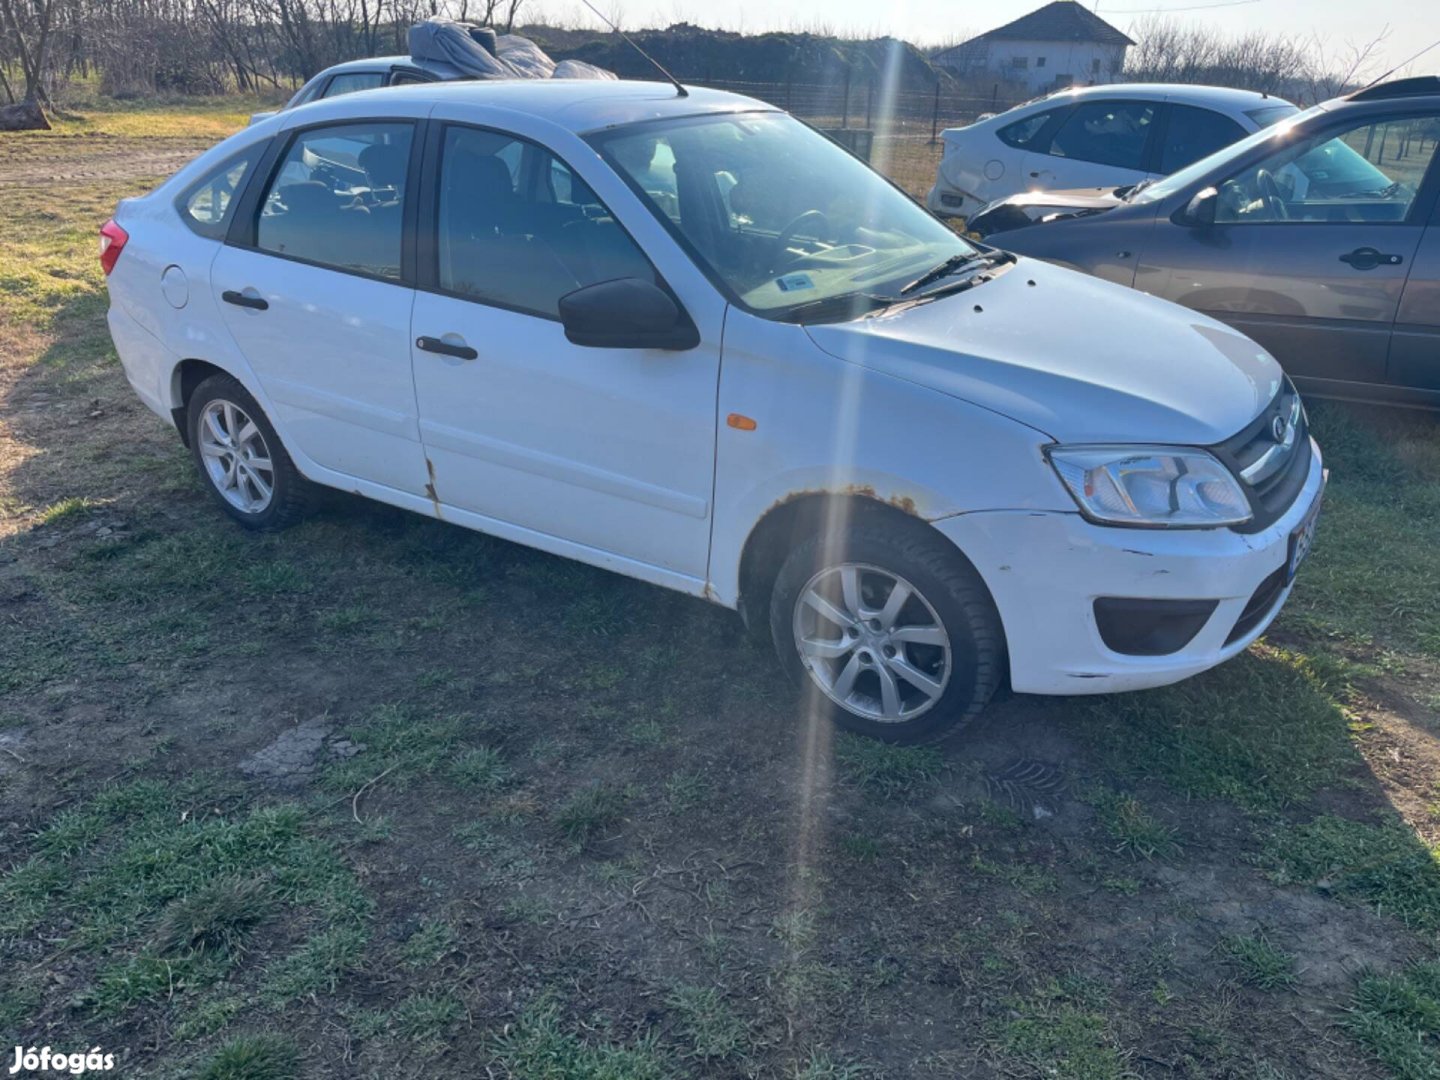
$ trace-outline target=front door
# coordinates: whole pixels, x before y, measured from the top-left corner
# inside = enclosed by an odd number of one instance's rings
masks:
[[[1391,334],[1401,295],[1424,228],[1426,174],[1435,155],[1435,140],[1423,136],[1420,117],[1353,120],[1293,141],[1219,183],[1214,225],[1189,226],[1167,221],[1158,223],[1137,270],[1135,286],[1224,320],[1266,346],[1292,375],[1311,380],[1385,382]]]
[[[409,326],[415,291],[401,281],[404,188],[414,124],[371,121],[300,130],[276,162],[250,220],[237,223],[211,268],[212,289],[229,331],[258,378],[276,413],[273,419],[288,443],[326,470],[420,495],[426,483],[409,359]],[[369,177],[387,175],[384,186]]]
[[[582,286],[628,276],[657,280],[655,268],[585,182],[548,149],[508,134],[450,123],[433,137],[438,160],[427,181],[435,205],[422,211],[422,229],[434,229],[434,244],[422,258],[420,281],[411,328],[414,376],[423,439],[438,502],[526,530],[517,538],[607,566],[624,559],[699,584],[706,575],[713,482],[719,344],[717,327],[700,322],[703,343],[689,351],[589,348],[570,344],[558,319],[559,297]]]
[[[1388,381],[1399,387],[1428,391],[1435,397],[1431,400],[1440,401],[1440,206],[1420,242],[1402,297],[1389,359]]]

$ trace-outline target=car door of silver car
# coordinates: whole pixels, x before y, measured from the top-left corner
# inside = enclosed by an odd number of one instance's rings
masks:
[[[1214,184],[1213,221],[1184,217],[1161,222],[1140,260],[1134,285],[1234,324],[1270,350],[1293,375],[1319,389],[1336,380],[1377,384],[1386,382],[1391,333],[1434,197],[1436,142],[1428,133],[1433,117],[1401,113],[1350,119],[1290,141]]]

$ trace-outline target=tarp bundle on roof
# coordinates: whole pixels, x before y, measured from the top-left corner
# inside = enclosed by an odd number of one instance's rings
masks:
[[[445,62],[452,65],[471,77],[479,79],[547,79],[552,78],[613,80],[618,77],[610,71],[580,61],[568,60],[555,63],[532,40],[513,34],[497,35],[493,29],[436,16],[410,27],[408,38],[410,54],[416,59]]]

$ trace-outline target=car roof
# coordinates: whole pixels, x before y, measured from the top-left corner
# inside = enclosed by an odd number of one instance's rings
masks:
[[[1051,103],[1059,101],[1116,98],[1160,99],[1233,111],[1276,105],[1282,106],[1292,104],[1280,96],[1227,87],[1185,84],[1144,83],[1116,83],[1062,90],[1048,96],[1044,100]]]
[[[385,101],[455,105],[469,103],[533,114],[577,133],[653,119],[758,110],[776,111],[772,105],[739,94],[690,86],[682,98],[672,84],[646,81],[583,79],[515,79],[450,81],[369,90],[362,96],[370,111],[383,111]],[[352,109],[361,95],[347,95],[303,106],[307,113],[341,101]]]
[[[396,55],[365,58],[338,63],[327,68],[318,74],[328,75],[358,72],[387,71],[395,67],[404,67],[422,70],[436,75],[441,78],[458,78],[461,73],[452,65],[442,61],[418,59],[409,55],[398,54]]]

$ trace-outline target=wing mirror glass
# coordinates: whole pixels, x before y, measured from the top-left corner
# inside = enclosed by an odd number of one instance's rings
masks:
[[[1183,215],[1184,223],[1192,226],[1205,227],[1215,225],[1218,194],[1216,187],[1211,186],[1203,189],[1194,195],[1186,206]]]
[[[695,325],[670,294],[651,282],[636,278],[620,278],[580,288],[559,298],[559,313],[566,337],[574,345],[600,348],[684,350],[698,346],[701,338]]]

